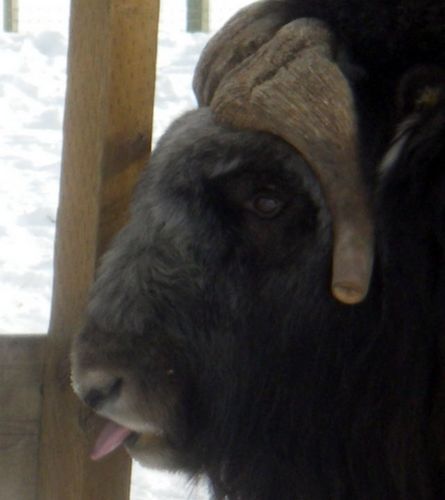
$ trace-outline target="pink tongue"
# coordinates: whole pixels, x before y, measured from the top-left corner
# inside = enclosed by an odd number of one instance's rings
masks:
[[[90,455],[91,459],[98,460],[104,457],[112,452],[121,445],[132,432],[132,431],[113,422],[108,422],[103,429],[100,434]]]

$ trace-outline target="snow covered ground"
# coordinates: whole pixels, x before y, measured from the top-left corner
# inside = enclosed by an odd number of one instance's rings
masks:
[[[20,0],[19,34],[0,33],[0,296],[0,333],[42,333],[47,332],[51,295],[53,244],[58,195],[66,69],[68,0]],[[191,77],[198,55],[208,38],[207,34],[189,34],[184,32],[186,0],[162,0],[161,15],[154,134],[155,141],[168,124],[182,112],[196,106],[191,89]],[[132,500],[203,500],[207,498],[205,485],[193,486],[180,476],[145,470],[135,465],[133,471]],[[236,10],[252,0],[212,0],[211,27],[214,31]]]

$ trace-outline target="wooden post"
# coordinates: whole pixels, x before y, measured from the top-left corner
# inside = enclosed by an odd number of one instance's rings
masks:
[[[4,31],[9,32],[18,32],[18,0],[4,0],[4,12],[3,16],[4,26]]]
[[[209,0],[187,0],[187,32],[209,32]]]
[[[56,235],[54,292],[45,370],[39,467],[39,500],[127,500],[129,495],[130,461],[124,450],[99,463],[92,462],[88,456],[98,429],[98,420],[75,397],[70,386],[69,365],[69,352],[72,335],[80,328],[90,285],[94,277],[97,261],[112,237],[126,220],[126,210],[136,179],[149,154],[154,90],[159,0],[72,0],[71,10],[67,94],[64,130],[63,163],[59,210]]]

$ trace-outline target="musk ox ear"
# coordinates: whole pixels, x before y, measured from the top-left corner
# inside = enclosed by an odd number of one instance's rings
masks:
[[[405,74],[400,83],[398,90],[397,101],[400,118],[402,118],[417,112],[421,112],[435,107],[445,100],[445,70],[437,66],[425,66],[417,66]]]
[[[401,79],[397,91],[397,107],[398,121],[394,137],[380,164],[380,173],[387,176],[400,161],[414,165],[424,171],[426,167],[425,161],[430,162],[433,157],[437,155],[442,146],[443,114],[445,107],[445,70],[440,67],[429,65],[422,65],[410,69]],[[429,161],[423,156],[415,162],[414,159],[422,150],[426,150],[427,146],[429,151]],[[409,174],[412,169],[404,167],[401,176]]]

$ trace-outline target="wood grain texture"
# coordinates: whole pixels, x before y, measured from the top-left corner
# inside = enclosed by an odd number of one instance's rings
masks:
[[[0,500],[35,500],[37,492],[37,464],[41,407],[41,392],[44,350],[46,341],[45,336],[0,336]]]
[[[71,11],[67,95],[64,129],[63,164],[55,252],[55,272],[53,300],[44,382],[43,412],[39,466],[39,500],[125,500],[129,497],[130,462],[124,451],[95,464],[88,457],[99,423],[77,400],[70,387],[69,364],[69,351],[72,336],[80,327],[90,285],[93,280],[98,259],[116,232],[125,222],[127,208],[136,179],[149,154],[154,90],[159,0],[72,0]]]

